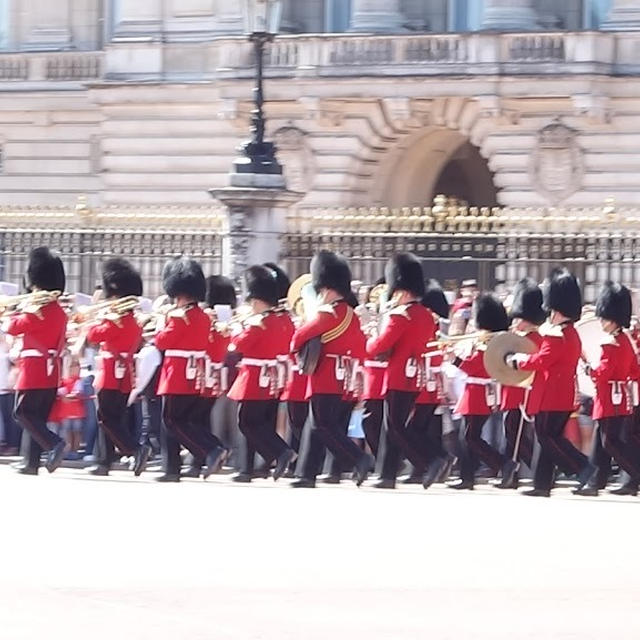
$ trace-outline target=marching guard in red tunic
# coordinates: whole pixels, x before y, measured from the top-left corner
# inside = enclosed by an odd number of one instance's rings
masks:
[[[421,263],[413,254],[401,253],[390,259],[385,270],[385,279],[389,289],[389,296],[394,306],[388,313],[379,336],[370,338],[367,343],[367,354],[373,358],[387,355],[388,363],[384,383],[386,423],[386,447],[380,480],[374,487],[385,489],[395,488],[401,453],[408,458],[415,467],[426,468],[428,461],[426,441],[407,429],[407,424],[417,398],[425,383],[423,357],[427,344],[437,332],[432,313],[423,306],[422,299],[425,294],[425,286]]]
[[[204,368],[204,382],[202,386],[201,396],[195,418],[201,423],[203,431],[210,432],[218,447],[225,448],[222,442],[212,432],[212,412],[217,399],[228,392],[228,369],[225,362],[230,342],[230,334],[218,328],[215,307],[220,305],[227,307],[231,310],[236,308],[237,302],[235,288],[231,280],[221,275],[217,275],[206,278],[206,296],[207,312],[211,322],[208,340],[206,348]],[[194,456],[190,468],[181,473],[181,477],[196,478],[200,477],[205,459],[201,456]]]
[[[519,485],[518,473],[521,461],[532,469],[533,449],[533,439],[530,433],[534,417],[538,412],[542,395],[544,382],[541,374],[535,374],[528,387],[502,385],[501,390],[501,411],[505,413],[504,422],[506,444],[505,453],[506,460],[502,472],[501,482],[495,486],[501,489],[516,489]],[[539,349],[542,341],[539,329],[546,319],[546,313],[543,308],[543,294],[537,283],[532,278],[525,278],[517,283],[513,293],[513,301],[510,313],[512,321],[511,331],[528,339]]]
[[[540,410],[535,418],[535,432],[541,448],[534,471],[534,488],[522,494],[537,497],[549,497],[554,483],[554,474],[556,465],[566,473],[578,475],[579,488],[584,487],[597,472],[597,468],[564,437],[564,429],[577,404],[577,367],[582,351],[581,340],[573,324],[581,317],[582,301],[579,284],[576,278],[565,269],[557,269],[552,272],[543,289],[545,306],[550,313],[549,321],[539,329],[543,339],[538,352],[530,355],[516,354],[507,357],[507,361],[513,366],[522,370],[535,372],[542,377],[544,388],[540,404]]]
[[[309,390],[313,420],[309,450],[303,466],[303,477],[291,483],[294,488],[314,488],[325,456],[325,447],[337,458],[341,466],[354,468],[353,479],[359,487],[364,482],[373,463],[372,457],[364,452],[345,434],[343,418],[346,414],[351,401],[348,395],[355,362],[363,358],[363,337],[359,320],[347,300],[351,295],[351,272],[347,263],[343,258],[323,249],[314,257],[311,264],[311,271],[313,286],[323,302],[315,318],[299,327],[294,334],[290,348],[295,354],[312,340],[320,340],[320,355],[317,366],[309,376]]]
[[[443,349],[428,345],[438,339],[436,330],[440,320],[449,318],[449,304],[443,291],[437,281],[430,279],[422,304],[432,313],[434,320],[433,335],[429,337],[424,358],[424,384],[416,400],[414,411],[407,428],[412,440],[424,442],[427,465],[426,469],[415,467],[411,475],[404,481],[408,484],[421,483],[426,490],[434,482],[446,480],[456,457],[451,455],[442,446],[442,417],[437,411],[444,401],[444,381],[442,369],[443,359]]]
[[[638,363],[636,349],[631,337],[624,329],[630,326],[632,310],[631,292],[626,287],[618,283],[607,282],[603,287],[596,302],[596,314],[608,336],[601,346],[601,356],[598,366],[587,366],[596,387],[592,418],[598,422],[598,428],[595,434],[591,462],[598,467],[598,473],[585,487],[574,490],[575,495],[597,496],[599,488],[605,488],[611,469],[611,457],[629,476],[629,481],[621,487],[610,492],[617,495],[637,495],[637,488],[640,481],[640,450],[632,440],[624,440],[625,425],[631,418],[633,407],[633,395],[630,390],[631,384],[638,379]]]
[[[464,358],[457,357],[452,363],[467,375],[463,393],[459,400],[454,412],[464,417],[464,442],[460,459],[460,482],[450,486],[455,489],[474,489],[475,475],[480,461],[484,462],[496,476],[502,468],[504,461],[503,455],[482,438],[482,430],[491,413],[497,410],[499,405],[498,385],[489,376],[484,364],[484,354],[487,344],[482,340],[478,340],[473,346],[471,354]],[[479,296],[474,303],[473,311],[475,328],[480,331],[493,332],[507,331],[509,325],[508,316],[502,303],[492,294],[485,293]]]
[[[122,455],[135,456],[133,471],[137,477],[141,474],[151,453],[150,444],[136,442],[125,421],[128,398],[133,386],[134,364],[134,355],[140,346],[143,332],[131,310],[123,313],[108,313],[103,317],[98,317],[93,325],[87,330],[87,342],[101,346],[96,360],[97,368],[95,387],[97,392],[98,420],[100,428],[97,465],[88,471],[93,475],[104,476],[108,474],[115,457],[116,447]],[[106,299],[116,301],[127,296],[141,296],[143,287],[140,275],[127,260],[114,258],[105,262],[102,269],[103,292]]]
[[[248,301],[254,313],[243,324],[242,332],[232,338],[231,343],[234,349],[243,356],[239,364],[239,373],[229,393],[230,398],[239,402],[238,415],[238,427],[247,440],[249,452],[257,451],[269,467],[275,461],[276,465],[273,474],[274,480],[279,480],[297,455],[276,432],[277,414],[281,389],[278,356],[284,353],[291,333],[285,328],[276,308],[278,301],[278,291],[274,272],[265,266],[256,265],[249,268],[244,275]],[[241,481],[251,482],[252,460],[247,460],[241,474],[247,475]]]
[[[18,469],[19,474],[36,475],[39,471],[41,452],[47,451],[46,468],[51,473],[62,463],[66,448],[65,442],[47,428],[47,420],[55,401],[60,380],[61,355],[66,343],[66,314],[55,298],[43,305],[30,305],[10,318],[4,329],[9,335],[22,337],[22,347],[18,362],[18,377],[15,387],[16,393],[15,418],[23,429],[23,450],[26,458]],[[30,252],[26,278],[28,288],[30,292],[46,291],[63,293],[65,288],[65,274],[62,261],[46,247],[39,247]]]
[[[163,396],[163,421],[162,442],[165,474],[156,479],[161,482],[180,482],[180,447],[181,443],[197,458],[205,458],[205,469],[202,475],[205,479],[220,469],[228,453],[202,424],[200,411],[203,386],[204,364],[211,326],[211,319],[198,305],[206,296],[206,282],[201,267],[196,261],[183,257],[171,261],[166,265],[163,274],[163,283],[166,294],[174,300],[175,306],[167,315],[166,324],[154,338],[155,346],[164,353],[158,386],[158,395]]]

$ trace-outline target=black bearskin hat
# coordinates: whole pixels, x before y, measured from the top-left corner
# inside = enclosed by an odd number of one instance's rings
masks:
[[[476,300],[474,304],[474,311],[475,325],[478,330],[484,330],[493,332],[506,331],[509,327],[509,321],[507,313],[502,303],[492,293],[482,293]]]
[[[245,271],[245,280],[247,296],[248,300],[255,299],[260,300],[270,305],[275,306],[278,302],[278,288],[275,273],[270,269],[261,265],[254,265]]]
[[[596,315],[600,318],[615,322],[618,326],[626,328],[630,327],[632,312],[632,301],[630,289],[619,283],[615,283],[608,281],[603,286],[599,294],[596,304]]]
[[[216,305],[228,305],[234,308],[237,306],[237,298],[234,283],[229,279],[219,274],[214,276],[209,276],[206,280],[206,295],[205,299],[208,306],[212,308]]]
[[[544,324],[547,314],[543,308],[543,296],[542,291],[536,282],[531,278],[524,278],[517,283],[513,292],[513,301],[510,313],[512,319],[519,318],[536,325]]]
[[[26,277],[26,284],[29,291],[34,287],[43,290],[64,292],[66,283],[65,272],[63,264],[61,260],[57,254],[50,251],[48,247],[43,247],[34,248],[31,252],[30,251]]]
[[[143,286],[141,277],[139,273],[127,260],[120,258],[112,258],[103,263],[102,268],[102,286],[105,298],[117,297],[120,298],[130,296],[141,296],[143,291]]]
[[[423,305],[441,318],[449,318],[449,303],[440,285],[437,281],[432,279],[428,281],[426,292],[422,300]]]
[[[425,290],[424,277],[421,264],[417,257],[410,253],[397,253],[388,262],[385,269],[385,279],[389,289],[389,297],[390,299],[397,290],[403,290],[408,291],[418,297],[422,298],[425,294]]]
[[[324,250],[320,250],[313,258],[311,262],[311,268],[312,282],[314,289],[318,292],[324,288],[335,290],[344,297],[350,296],[351,288],[351,283],[352,277],[350,268],[344,258],[330,251]]]
[[[264,266],[273,271],[275,275],[278,294],[278,299],[282,300],[287,298],[288,293],[291,282],[288,276],[284,270],[274,263],[269,262],[264,264]]]
[[[165,292],[169,297],[174,298],[181,296],[187,296],[199,301],[204,301],[206,294],[206,281],[200,264],[194,260],[186,257],[181,257],[169,261],[165,266],[163,272],[163,283]]]
[[[580,318],[582,310],[582,297],[578,280],[567,269],[554,269],[545,283],[544,290],[544,309],[549,312],[553,310],[574,321]]]

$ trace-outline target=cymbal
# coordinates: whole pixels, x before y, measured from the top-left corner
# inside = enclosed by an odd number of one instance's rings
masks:
[[[490,377],[505,386],[528,386],[533,376],[532,372],[513,369],[506,361],[507,355],[515,353],[531,354],[537,352],[537,346],[529,339],[511,332],[502,332],[497,334],[488,342],[483,361],[486,369]]]

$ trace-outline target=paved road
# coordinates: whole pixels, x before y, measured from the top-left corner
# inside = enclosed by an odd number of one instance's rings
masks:
[[[577,499],[562,489],[550,500],[534,500],[488,487],[462,495],[440,487],[425,493],[418,487],[385,493],[345,486],[293,492],[285,482],[260,481],[251,486],[234,486],[224,477],[164,486],[122,472],[108,479],[86,477],[81,471],[61,469],[54,476],[20,477],[0,467],[2,563],[0,567],[0,639],[180,640],[409,640],[596,639],[637,640],[640,636],[640,501],[629,498]]]

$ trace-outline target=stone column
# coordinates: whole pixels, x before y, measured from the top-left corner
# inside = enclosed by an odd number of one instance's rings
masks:
[[[161,0],[147,0],[143,2],[136,0],[115,0],[112,7],[113,31],[113,37],[138,37],[159,36],[163,30],[163,5]]]
[[[350,31],[357,32],[366,32],[370,33],[381,32],[399,32],[404,31],[403,26],[405,19],[400,10],[400,0],[353,0],[351,18]]]
[[[602,24],[601,29],[606,30],[631,31],[640,30],[640,0],[615,0],[606,21]]]
[[[267,262],[279,263],[281,256],[282,235],[286,232],[286,222],[288,209],[302,198],[304,194],[287,190],[283,175],[241,174],[233,173],[231,177],[231,186],[219,189],[210,189],[209,194],[228,209],[228,231],[223,248],[223,273],[240,285],[246,267]]]
[[[217,0],[216,4],[215,23],[215,32],[222,34],[242,34],[244,30],[244,19],[242,11],[242,3],[237,0]]]
[[[485,30],[489,30],[532,31],[540,28],[537,15],[533,5],[533,0],[486,0],[481,28]]]

